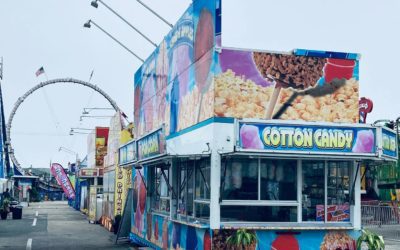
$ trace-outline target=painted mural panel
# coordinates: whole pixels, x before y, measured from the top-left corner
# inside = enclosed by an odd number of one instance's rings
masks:
[[[135,74],[134,107],[135,128],[137,136],[141,136],[164,125],[166,129],[166,134],[172,134],[213,116],[213,69],[215,64],[214,57],[216,7],[214,1],[199,0],[194,2],[186,11],[163,41]]]
[[[282,231],[258,230],[249,230],[247,232],[256,236],[256,242],[247,248],[248,250],[257,249],[286,250],[313,250],[317,249],[324,250],[356,250],[356,239],[358,236],[358,232],[346,231]],[[227,239],[234,234],[235,230],[214,230],[213,232],[212,245],[213,249],[219,250],[226,249],[234,249],[227,243]]]
[[[358,101],[359,97],[358,68],[359,63],[354,54],[349,54],[351,59],[326,58],[334,55],[329,52],[314,53],[312,56],[306,55],[274,53],[228,49],[223,49],[218,58],[219,65],[216,69],[215,84],[215,116],[225,117],[271,119],[338,122],[358,123]]]
[[[146,193],[147,195],[146,184],[142,181],[147,179],[147,168],[142,168],[144,169],[138,170],[132,170],[133,203],[132,224],[132,233],[136,234],[137,236],[145,238],[146,236],[146,227],[145,227],[147,212],[146,210],[149,209],[145,206],[149,203],[146,203]],[[143,178],[139,175],[141,174]],[[139,171],[142,173],[139,174]]]

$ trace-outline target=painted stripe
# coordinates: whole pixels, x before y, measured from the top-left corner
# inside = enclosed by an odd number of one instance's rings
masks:
[[[31,250],[32,248],[32,238],[29,238],[27,242],[26,250]]]
[[[234,123],[234,118],[222,117],[214,117],[210,118],[201,122],[177,132],[166,137],[166,140],[168,140],[184,134],[188,133],[192,131],[213,123],[228,123],[230,124]]]
[[[34,218],[32,225],[32,226],[36,226],[37,220],[37,218]]]
[[[35,215],[37,218],[38,214],[38,211],[36,211]]]

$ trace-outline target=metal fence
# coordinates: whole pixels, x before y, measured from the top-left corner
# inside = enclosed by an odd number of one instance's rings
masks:
[[[363,205],[362,204],[361,209],[362,226],[365,227],[369,228],[374,227],[380,227],[384,225],[400,225],[400,219],[399,208],[396,206],[371,205]]]

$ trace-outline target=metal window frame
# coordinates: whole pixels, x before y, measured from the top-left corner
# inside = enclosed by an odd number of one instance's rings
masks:
[[[326,187],[326,191],[325,210],[325,222],[326,224],[330,224],[334,223],[336,224],[347,223],[351,223],[353,226],[352,217],[356,215],[355,214],[352,210],[351,208],[352,204],[352,199],[351,195],[352,191],[352,181],[354,177],[354,186],[358,176],[354,176],[354,168],[355,168],[353,160],[326,160],[326,176],[326,184],[325,182]],[[329,162],[345,162],[349,165],[345,166],[348,167],[349,173],[348,171],[349,179],[349,204],[350,216],[350,220],[349,222],[343,221],[328,221],[327,218],[328,200],[328,196],[327,189],[328,183],[327,179],[329,174]]]
[[[196,167],[196,160],[185,159],[187,160],[183,161],[180,161],[177,167],[178,180],[178,190],[177,203],[179,206],[179,200],[183,191],[185,191],[186,199],[185,207],[186,215],[182,214],[180,214],[177,210],[176,213],[177,217],[176,215],[178,221],[183,221],[182,219],[178,217],[178,215],[182,217],[186,218],[186,222],[189,222],[189,218],[193,218],[194,210],[193,208],[192,215],[187,214],[189,201],[188,203],[189,190],[188,192],[190,180],[192,177],[192,182],[191,184],[194,189],[194,187],[195,183],[193,182],[195,169]],[[185,168],[184,173],[185,171],[184,183],[182,183],[182,168],[183,164],[186,164]],[[189,173],[189,162],[193,162],[193,167],[190,167],[191,171]],[[194,196],[193,198],[193,202],[192,206],[194,207]]]
[[[188,197],[188,191],[189,185],[187,185],[192,177],[192,186],[195,191],[196,188],[196,178],[198,174],[200,175],[200,177],[206,185],[207,192],[210,192],[210,184],[207,182],[203,170],[202,172],[203,165],[196,162],[201,161],[205,161],[202,159],[186,159],[186,174],[185,178],[186,180],[184,185],[182,187],[181,182],[182,177],[181,174],[182,169],[181,167],[182,161],[178,165],[176,169],[176,173],[178,176],[179,192],[177,197],[177,201],[179,198],[181,193],[185,187],[186,184],[186,197]],[[205,199],[201,197],[197,197],[194,191],[193,196],[193,210],[192,215],[186,215],[180,214],[176,211],[177,218],[176,220],[180,222],[189,222],[189,220],[197,220],[205,222],[209,222],[209,219],[201,218],[197,216],[196,204],[204,204],[210,206],[210,199]],[[188,174],[189,167],[188,162],[193,161],[193,165],[190,176]],[[211,170],[211,165],[207,164],[204,168],[210,168]],[[186,212],[188,203],[186,201]],[[197,169],[199,169],[200,173],[197,173]],[[182,217],[178,217],[179,214]]]
[[[350,222],[341,222],[327,221],[328,197],[328,170],[329,162],[347,162],[349,169],[349,179],[356,181],[357,177],[358,176],[354,175],[355,167],[353,163],[354,161],[350,159],[341,160],[337,159],[328,159],[324,160],[320,159],[308,159],[323,163],[324,171],[324,208],[325,216],[324,221],[302,221],[302,209],[303,203],[302,199],[303,191],[302,189],[303,185],[303,159],[284,159],[287,160],[297,160],[296,170],[297,178],[297,201],[276,201],[262,200],[260,199],[261,191],[261,159],[267,159],[271,160],[271,158],[258,157],[258,200],[226,200],[222,199],[222,192],[224,187],[226,175],[226,171],[228,167],[228,160],[231,160],[231,157],[225,157],[225,163],[224,174],[222,183],[221,187],[220,200],[220,206],[235,206],[239,205],[246,206],[286,206],[297,207],[297,223],[304,224],[315,224],[319,225],[323,224],[329,227],[330,224],[348,224],[350,223],[353,227],[352,217],[355,216],[354,212],[350,211]],[[251,222],[254,223],[264,224],[267,223],[273,223],[271,222]],[[349,192],[355,192],[354,188],[349,187]],[[239,223],[244,223],[242,222],[236,222]]]
[[[269,203],[272,204],[281,203],[285,206],[284,204],[291,203],[293,204],[296,203],[296,206],[301,205],[301,203],[299,199],[298,194],[296,200],[262,200],[261,197],[261,160],[263,159],[270,160],[274,160],[271,158],[265,158],[257,157],[258,167],[258,191],[257,189],[258,195],[258,199],[256,200],[234,200],[222,199],[222,194],[220,200],[220,204],[222,205],[227,202],[233,205],[236,201],[237,205],[238,205],[249,202],[252,204],[256,204],[252,202],[255,202],[261,204],[265,204]],[[297,175],[299,175],[298,164],[299,159],[281,159],[284,160],[296,161],[296,167]],[[226,168],[224,169],[224,173],[225,175],[223,179],[224,181],[226,177],[226,169],[228,166],[226,163]],[[297,190],[299,190],[298,182],[299,184],[298,178],[298,176],[296,180],[297,184]]]
[[[170,213],[171,209],[171,192],[169,189],[170,184],[169,183],[169,178],[165,178],[165,173],[162,171],[165,170],[161,167],[157,167],[157,166],[153,168],[151,168],[152,170],[150,173],[150,178],[151,182],[154,186],[154,190],[151,190],[151,192],[155,196],[151,198],[150,207],[152,213],[159,213],[163,215],[164,216],[168,215]],[[163,200],[167,200],[170,205],[170,210],[170,211],[162,211],[164,210],[154,208],[154,199],[157,199],[157,196],[160,201]],[[163,178],[167,185],[168,189],[168,195],[166,196],[162,196],[161,193],[162,192],[158,193],[158,189],[161,185],[161,178]],[[159,172],[157,172],[157,168],[158,169],[162,170]],[[157,183],[157,179],[159,179],[160,180],[158,184]],[[169,166],[168,168],[168,172],[170,170]],[[140,173],[140,169],[138,172]],[[141,174],[140,174],[142,178],[143,178]]]
[[[326,160],[318,159],[306,159],[306,161],[312,161],[319,162],[323,163],[324,169],[323,168],[324,176],[324,210],[326,207],[325,202],[326,204],[326,172],[325,174],[326,168]],[[315,224],[319,226],[327,223],[324,222],[326,221],[303,221],[302,216],[301,218],[298,222],[298,223],[302,223],[306,225]],[[304,160],[303,159],[299,159],[301,166],[301,170],[303,170],[303,164]],[[303,186],[303,184],[304,180],[302,172],[301,175],[301,182]],[[302,199],[300,203],[301,209],[303,205],[303,203]],[[303,193],[302,186],[301,187],[301,196]],[[302,208],[301,210],[301,215],[302,213]],[[325,209],[324,212],[326,213]]]

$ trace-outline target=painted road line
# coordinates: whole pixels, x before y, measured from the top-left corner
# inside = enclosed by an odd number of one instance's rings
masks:
[[[27,242],[26,250],[31,250],[32,248],[32,238],[29,238]]]
[[[37,217],[38,216],[38,212],[37,210],[35,216]]]
[[[32,226],[36,226],[37,218],[34,218],[32,225]]]

